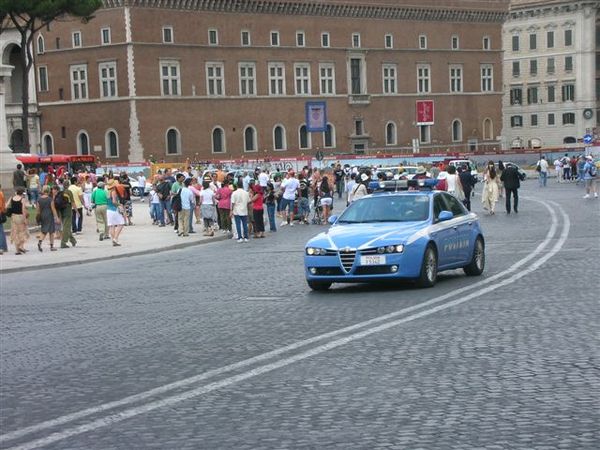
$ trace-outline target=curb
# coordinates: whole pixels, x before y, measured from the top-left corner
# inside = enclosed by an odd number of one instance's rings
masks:
[[[120,259],[133,256],[138,256],[167,251],[177,250],[198,245],[201,245],[231,239],[226,236],[219,236],[195,242],[175,244],[170,246],[158,248],[137,251],[129,253],[86,259],[85,261],[77,260],[46,264],[34,266],[19,267],[4,269],[0,269],[0,274],[6,274],[18,272],[24,272],[49,269],[54,268],[71,266],[110,260]]]

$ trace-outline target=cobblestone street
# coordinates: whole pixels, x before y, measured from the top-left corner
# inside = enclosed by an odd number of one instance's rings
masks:
[[[318,226],[287,227],[244,245],[229,240],[152,254],[60,268],[1,274],[0,327],[0,449],[285,449],[289,448],[502,449],[596,449],[600,440],[600,379],[598,311],[600,260],[600,200],[583,200],[580,186],[552,184],[541,190],[534,179],[526,181],[522,190],[519,214],[505,215],[501,198],[495,217],[483,213],[479,197],[473,202],[486,236],[487,267],[482,278],[468,278],[460,271],[443,273],[434,289],[418,289],[410,284],[391,286],[335,285],[328,293],[311,292],[305,282],[302,262],[304,242],[319,231]]]

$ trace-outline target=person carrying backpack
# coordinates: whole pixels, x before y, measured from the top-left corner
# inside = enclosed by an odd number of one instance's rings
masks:
[[[62,231],[61,248],[69,248],[66,242],[70,242],[72,247],[75,247],[77,243],[72,231],[72,215],[74,200],[72,192],[69,188],[70,184],[68,180],[65,180],[63,184],[63,190],[58,192],[55,196],[54,200],[56,209],[61,218],[62,226]]]
[[[594,163],[593,158],[590,154],[586,158],[586,162],[583,168],[583,179],[585,184],[586,192],[583,198],[586,199],[591,198],[592,193],[594,198],[598,198],[597,185],[597,180],[598,176],[597,172],[597,168]]]

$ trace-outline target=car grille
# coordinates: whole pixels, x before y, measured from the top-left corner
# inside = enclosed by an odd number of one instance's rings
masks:
[[[337,256],[337,252],[335,250],[331,250],[327,249],[326,252],[325,256]]]
[[[327,276],[329,276],[344,275],[344,274],[343,270],[339,267],[319,267],[315,269],[317,270],[316,275]]]
[[[378,254],[377,252],[377,248],[369,248],[371,249],[366,249],[360,250],[361,255],[373,255]]]
[[[346,272],[350,272],[353,266],[356,255],[356,251],[354,250],[340,250],[339,254],[341,262],[343,267]]]
[[[388,274],[392,273],[391,270],[391,266],[387,265],[383,266],[361,266],[357,267],[354,273],[356,275],[377,275]]]

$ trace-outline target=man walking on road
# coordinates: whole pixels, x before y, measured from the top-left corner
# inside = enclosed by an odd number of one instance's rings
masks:
[[[248,204],[250,200],[248,192],[243,189],[242,186],[237,186],[231,196],[231,217],[234,217],[238,238],[237,242],[248,242]]]
[[[512,164],[508,163],[506,167],[501,176],[501,180],[504,184],[506,195],[506,210],[507,214],[511,214],[511,194],[514,200],[514,212],[518,214],[518,190],[520,187],[520,175],[516,167]]]
[[[588,155],[586,158],[586,162],[583,169],[583,179],[585,184],[586,192],[584,199],[590,198],[593,193],[594,198],[598,198],[597,186],[597,169],[594,163],[592,156]]]

